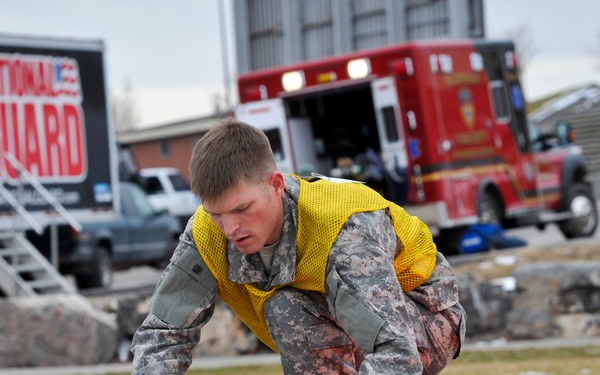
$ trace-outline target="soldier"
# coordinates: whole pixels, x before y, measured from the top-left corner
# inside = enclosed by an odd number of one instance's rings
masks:
[[[258,129],[233,119],[226,119],[202,138],[194,148],[190,164],[191,186],[203,204],[189,221],[172,258],[156,288],[148,315],[134,336],[132,350],[134,354],[133,374],[183,374],[191,363],[191,350],[199,342],[201,329],[211,317],[217,297],[222,298],[265,345],[280,353],[284,374],[437,374],[458,354],[465,334],[465,313],[459,302],[455,275],[446,260],[436,249],[426,224],[361,183],[339,183],[321,179],[312,182],[278,171],[266,136]]]

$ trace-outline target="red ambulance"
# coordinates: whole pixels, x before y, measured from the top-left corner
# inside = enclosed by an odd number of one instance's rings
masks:
[[[541,134],[535,124],[528,123],[515,48],[511,41],[417,41],[246,73],[238,76],[239,103],[235,117],[263,130],[268,136],[281,171],[303,175],[315,174],[362,180],[427,223],[448,252],[452,252],[451,240],[469,225],[480,222],[500,223],[507,228],[556,222],[567,238],[591,236],[597,227],[598,213],[591,185],[586,180],[586,164],[579,147],[572,142],[572,130],[568,122],[558,123],[555,134]]]

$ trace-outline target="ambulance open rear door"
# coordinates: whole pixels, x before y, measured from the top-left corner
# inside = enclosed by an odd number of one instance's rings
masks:
[[[376,80],[371,83],[372,95],[375,114],[381,149],[381,157],[388,176],[390,180],[392,199],[396,202],[401,204],[407,201],[408,187],[408,161],[406,148],[400,114],[400,110],[394,82],[392,77],[387,77]]]
[[[245,122],[262,130],[267,136],[270,142],[278,169],[282,172],[287,173],[294,173],[294,164],[288,128],[286,124],[286,117],[284,105],[282,99],[270,99],[238,105],[235,112],[235,117],[239,120]]]

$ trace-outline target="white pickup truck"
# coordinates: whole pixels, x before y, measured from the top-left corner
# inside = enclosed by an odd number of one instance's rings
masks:
[[[183,229],[187,223],[188,219],[194,214],[199,204],[198,198],[192,193],[188,182],[176,168],[143,168],[139,170],[139,183],[148,195],[150,202],[155,210],[159,211],[164,210],[168,211],[171,215],[176,217],[181,221]]]

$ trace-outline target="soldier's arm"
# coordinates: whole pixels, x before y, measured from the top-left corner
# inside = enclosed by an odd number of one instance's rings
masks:
[[[374,373],[381,374],[422,374],[423,370],[411,324],[411,317],[407,310],[406,298],[398,281],[393,266],[393,260],[398,240],[391,221],[385,210],[355,214],[349,219],[340,232],[330,252],[327,269],[327,299],[332,313],[344,329],[365,352],[365,359],[360,368],[360,374]]]
[[[200,340],[201,329],[212,316],[217,296],[217,283],[199,253],[192,238],[190,224],[188,224],[170,262],[160,280],[153,295],[149,314],[135,333],[132,343],[132,350],[134,357],[132,374],[148,375],[159,374],[184,374],[191,363],[191,352]]]

